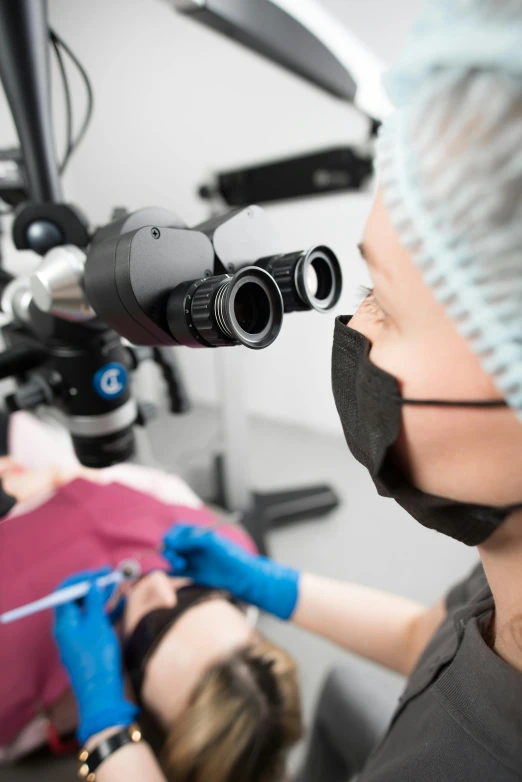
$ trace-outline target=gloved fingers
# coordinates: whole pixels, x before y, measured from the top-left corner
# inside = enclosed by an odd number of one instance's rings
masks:
[[[163,538],[164,544],[167,550],[178,552],[188,552],[202,550],[208,547],[208,543],[215,537],[214,532],[210,529],[196,525],[181,524],[177,524],[167,532]]]
[[[126,602],[125,596],[121,595],[114,606],[108,610],[108,616],[112,626],[122,618]],[[106,600],[104,596],[104,604],[106,605],[111,600],[112,596],[111,594],[107,600]]]
[[[62,635],[79,626],[82,621],[82,610],[78,601],[71,601],[55,607],[55,616],[54,631],[57,641]],[[107,575],[111,570],[110,566],[105,566],[95,570],[85,570],[74,574],[64,579],[56,589],[59,590],[87,580],[92,581],[103,575]]]
[[[172,526],[165,534],[163,540],[170,543],[176,543],[185,540],[189,540],[193,538],[198,539],[212,533],[212,529],[206,526],[191,524],[180,522]]]
[[[105,609],[104,590],[102,589],[93,581],[89,590],[85,598],[85,612],[88,617],[96,616],[105,617]]]
[[[85,581],[89,581],[93,583],[99,578],[107,575],[113,571],[110,565],[106,565],[99,568],[83,570],[68,577],[61,583],[57,589],[62,589]],[[109,603],[114,596],[118,586],[117,584],[109,584],[103,588],[103,600],[104,604]],[[115,622],[120,618],[123,611],[123,606],[122,601],[118,601],[110,613],[111,621]]]
[[[191,530],[194,526],[194,525],[182,522],[175,522],[164,534],[162,539],[165,544],[171,541],[173,542],[178,539],[180,535],[185,534],[187,530]]]
[[[54,632],[57,638],[61,635],[62,631],[75,628],[81,623],[81,611],[80,607],[76,601],[72,601],[55,607],[54,615],[55,613]]]
[[[163,553],[164,558],[168,561],[171,569],[171,573],[176,576],[183,576],[190,575],[190,570],[187,558],[179,555],[175,551],[165,550]]]

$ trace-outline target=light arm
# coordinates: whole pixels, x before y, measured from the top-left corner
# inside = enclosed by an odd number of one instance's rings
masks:
[[[391,106],[381,85],[381,78],[385,66],[376,56],[332,15],[315,0],[258,0],[248,3],[235,0],[170,0],[177,11],[228,36],[341,99],[350,103],[373,119],[380,121],[390,112]]]

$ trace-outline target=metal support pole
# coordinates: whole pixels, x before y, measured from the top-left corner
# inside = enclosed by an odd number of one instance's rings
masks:
[[[248,421],[246,407],[246,392],[244,387],[243,354],[244,348],[232,347],[216,350],[217,374],[221,413],[221,421],[223,444],[223,450],[218,462],[220,474],[220,488],[224,506],[227,510],[243,512],[249,510],[252,504],[252,495],[249,487],[248,464]]]
[[[50,92],[49,47],[49,35],[46,0],[0,0],[0,75],[20,139],[31,202],[63,202],[58,163],[54,145]]]

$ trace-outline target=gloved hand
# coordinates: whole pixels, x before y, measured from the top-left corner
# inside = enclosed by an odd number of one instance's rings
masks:
[[[54,635],[60,650],[61,659],[68,672],[79,709],[79,718],[78,738],[82,745],[93,735],[109,727],[131,725],[138,713],[137,707],[125,700],[119,641],[104,610],[104,591],[93,583],[81,606],[77,601],[58,606],[55,610]],[[60,587],[69,586],[87,578],[91,581],[109,572],[110,567],[95,571],[85,571],[67,579]]]
[[[281,565],[265,557],[252,555],[237,545],[221,537],[211,530],[189,524],[175,524],[163,537],[164,548],[163,555],[171,565],[174,575],[193,579],[198,585],[227,590],[237,597],[283,619],[290,618],[296,606],[298,595],[299,572],[292,568]]]

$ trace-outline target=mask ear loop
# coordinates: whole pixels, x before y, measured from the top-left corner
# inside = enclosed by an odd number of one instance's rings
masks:
[[[401,399],[401,404],[422,405],[454,407],[458,407],[479,408],[483,407],[487,408],[504,407],[508,406],[507,402],[503,400],[468,401],[448,400],[435,400],[413,399]]]
[[[479,400],[475,401],[443,400],[417,399],[410,399],[400,397],[400,404],[406,404],[422,406],[457,407],[478,408],[485,408],[508,407],[508,403],[504,400]],[[347,326],[354,315],[339,316],[340,322]],[[364,286],[358,286],[362,290],[370,290],[364,288]],[[371,344],[370,340],[367,341]]]

